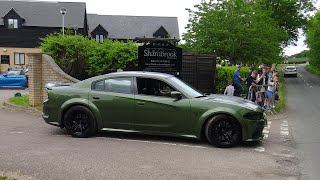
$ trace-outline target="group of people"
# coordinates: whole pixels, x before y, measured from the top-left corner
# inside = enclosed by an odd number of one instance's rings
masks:
[[[245,82],[247,86],[247,91],[246,98],[254,102],[259,105],[266,110],[271,109],[275,106],[276,95],[278,84],[278,75],[276,71],[276,64],[272,64],[271,67],[263,64],[259,66],[259,70],[254,70],[253,66],[251,66],[248,74],[247,78],[242,78],[240,74],[241,65],[237,65],[237,68],[234,74],[233,80],[228,82],[228,85],[225,90],[224,94],[234,96],[240,96],[243,91],[243,86],[242,88],[241,82]]]

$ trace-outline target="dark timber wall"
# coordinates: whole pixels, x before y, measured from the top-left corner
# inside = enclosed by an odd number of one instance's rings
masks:
[[[197,89],[201,90],[204,93],[215,93],[215,86],[216,64],[216,56],[212,55],[189,54],[183,54],[182,61],[182,66],[181,79],[188,83]]]

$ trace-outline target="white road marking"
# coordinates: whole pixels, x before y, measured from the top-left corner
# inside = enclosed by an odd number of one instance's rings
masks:
[[[268,134],[264,134],[264,135],[263,139],[267,139],[268,138]]]
[[[312,86],[308,83],[307,82],[300,73],[298,73],[299,75],[305,83],[305,84],[311,88],[313,88],[313,86]]]
[[[263,147],[262,147],[255,148],[255,151],[262,152],[266,151],[265,150],[265,148]]]
[[[270,132],[268,130],[264,129],[263,132],[264,134],[268,134]]]
[[[287,131],[280,131],[280,134],[283,135],[288,136],[289,134],[289,132]]]
[[[280,128],[280,134],[283,136],[288,136],[289,134],[288,121],[284,120],[285,121],[282,121]]]

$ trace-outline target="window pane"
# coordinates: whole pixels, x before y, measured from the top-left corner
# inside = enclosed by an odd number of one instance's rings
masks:
[[[20,58],[19,53],[15,53],[14,64],[19,64],[20,60],[18,59]]]
[[[99,39],[99,35],[96,35],[96,42],[100,42]]]
[[[100,43],[103,43],[104,42],[104,38],[103,35],[100,35]]]
[[[102,81],[96,82],[94,88],[96,90],[102,90],[102,92],[105,88],[105,82],[103,79]]]
[[[10,56],[8,55],[1,55],[1,64],[10,64]]]
[[[123,77],[125,78],[116,78],[106,79],[105,82],[105,90],[108,92],[122,93],[127,94],[131,94],[132,92],[132,88],[131,90],[132,84],[132,80],[131,78],[127,78]]]
[[[10,28],[14,28],[14,24],[13,19],[8,19],[8,27]]]
[[[174,91],[176,91],[171,86],[164,82],[159,80],[146,78],[137,78],[138,92],[138,94],[146,95],[159,96],[163,96],[170,97],[171,92]]]
[[[14,28],[18,28],[18,20],[16,19],[14,19]]]
[[[25,54],[24,53],[20,53],[20,64],[25,64]]]

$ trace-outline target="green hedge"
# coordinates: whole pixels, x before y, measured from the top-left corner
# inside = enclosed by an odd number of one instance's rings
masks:
[[[305,69],[310,72],[312,73],[320,76],[320,69],[316,67],[311,65],[307,65],[306,67],[305,65]]]
[[[216,79],[215,83],[216,87],[216,93],[221,94],[223,94],[225,89],[228,85],[228,81],[232,81],[234,76],[234,71],[235,73],[236,67],[234,66],[224,66],[220,67],[217,67],[216,70]],[[243,67],[240,69],[241,77],[246,78],[247,78],[247,76],[249,71],[249,67]],[[246,86],[243,82],[243,86],[244,90],[246,90]],[[242,93],[246,93],[245,91]]]
[[[56,63],[68,74],[80,80],[85,79],[91,76],[94,76],[114,71],[118,69],[124,69],[129,66],[133,66],[137,64],[137,44],[130,41],[125,43],[117,41],[105,40],[104,43],[98,43],[92,38],[88,37],[69,35],[62,36],[61,34],[51,34],[45,38],[41,39],[40,47],[43,52],[48,54],[52,56]]]

